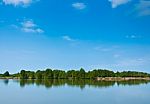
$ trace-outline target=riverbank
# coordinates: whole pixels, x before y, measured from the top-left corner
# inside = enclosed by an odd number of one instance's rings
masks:
[[[122,81],[135,80],[146,80],[150,81],[150,77],[104,77],[106,78],[101,77],[97,77],[96,80],[99,81]]]
[[[129,81],[129,80],[147,80],[147,81],[150,81],[150,77],[98,77],[94,79],[92,79],[97,81]],[[20,78],[19,77],[0,77],[0,79],[8,79],[9,80],[9,79],[18,79],[19,80]],[[69,80],[77,80],[73,78],[64,78],[64,79],[69,79]],[[27,80],[39,80],[39,79],[31,79],[31,78],[27,79]],[[53,80],[53,79],[41,79],[41,80]],[[81,80],[86,80],[86,78],[85,79],[81,79]],[[79,78],[78,80],[80,80]],[[26,80],[26,79],[25,80]]]

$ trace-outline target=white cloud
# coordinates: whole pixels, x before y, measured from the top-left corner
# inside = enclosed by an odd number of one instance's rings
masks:
[[[73,2],[72,7],[74,7],[75,9],[82,10],[86,8],[86,5],[83,3],[77,2],[78,3],[74,3]]]
[[[69,36],[65,35],[66,36],[62,36],[63,39],[67,41],[72,41],[70,42],[77,41]]]
[[[29,20],[22,23],[23,28],[24,27],[27,28],[31,28],[36,27],[36,23],[35,25],[32,20]]]
[[[26,6],[30,5],[33,1],[34,0],[3,0],[3,3],[6,5],[21,6]]]
[[[119,6],[127,3],[131,1],[132,0],[109,0],[110,3],[111,1],[112,7],[113,8],[115,8]]]
[[[135,66],[141,66],[146,64],[146,62],[147,64],[146,59],[140,58],[136,58],[138,59],[129,59],[119,60],[117,65],[115,66],[123,66],[121,67],[128,66],[132,66],[130,67]]]
[[[34,20],[27,20],[21,23],[21,30],[25,32],[32,33],[43,33],[44,31],[37,26],[33,21]]]
[[[137,3],[135,8],[138,12],[139,16],[146,16],[150,15],[150,1],[146,0],[141,0],[138,4]]]
[[[126,38],[133,39],[141,38],[141,36],[137,35],[127,35]]]
[[[68,44],[69,43],[68,45],[72,47],[78,47],[81,41],[82,40],[75,39],[67,35],[65,35],[61,37],[65,42],[66,40]]]
[[[94,48],[95,50],[104,52],[108,52],[112,51],[112,48],[108,48],[99,46]]]
[[[41,33],[45,32],[41,29],[39,28],[38,28],[37,27],[36,32]]]
[[[21,29],[25,32],[26,32],[30,33],[28,32],[33,33],[43,33],[44,31],[38,28],[39,29],[27,28],[23,28]]]
[[[95,49],[93,50],[104,52],[110,52],[114,51],[120,47],[118,46],[108,46],[110,47],[106,46],[98,46],[93,48]]]

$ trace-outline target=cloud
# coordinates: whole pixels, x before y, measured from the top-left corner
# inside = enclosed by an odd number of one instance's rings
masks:
[[[25,32],[32,33],[43,33],[44,31],[37,26],[33,21],[34,20],[25,20],[25,21],[21,23],[21,30]]]
[[[84,3],[76,2],[78,3],[73,3],[72,6],[73,7],[76,9],[81,10],[85,9],[87,7]]]
[[[63,39],[67,41],[73,42],[76,41],[76,40],[67,35],[61,37],[63,38]]]
[[[123,66],[121,67],[128,66],[132,66],[130,67],[135,66],[141,66],[146,64],[146,62],[147,64],[146,59],[141,58],[138,58],[134,59],[129,59],[119,60],[119,62],[115,65],[118,66]]]
[[[3,3],[6,5],[21,6],[25,7],[29,5],[33,2],[33,1],[34,0],[3,0]]]
[[[113,8],[115,8],[119,6],[127,3],[131,1],[132,0],[109,0],[110,3],[111,1],[112,7]]]
[[[107,52],[113,51],[112,50],[112,48],[98,47],[100,46],[93,48],[98,51]]]
[[[70,45],[72,47],[78,47],[81,41],[82,40],[75,39],[67,35],[66,35],[62,36],[62,38],[63,40],[68,42],[69,44],[67,45]]]
[[[93,48],[95,49],[93,50],[104,52],[111,52],[119,48],[119,46],[108,46],[110,47],[106,46],[98,46]]]
[[[146,0],[140,0],[140,2],[139,3],[135,5],[135,9],[137,10],[139,16],[146,16],[150,15],[150,1]]]
[[[29,20],[22,23],[22,25],[23,27],[28,28],[36,27],[36,23],[35,25],[32,20]]]
[[[133,39],[141,38],[141,36],[133,35],[127,35],[126,38]]]

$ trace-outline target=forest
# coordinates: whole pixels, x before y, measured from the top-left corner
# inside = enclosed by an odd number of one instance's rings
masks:
[[[19,73],[11,74],[7,71],[5,73],[1,74],[0,75],[1,80],[2,78],[15,79],[13,78],[18,79],[94,79],[98,77],[103,77],[101,78],[110,77],[141,77],[145,78],[146,77],[150,77],[150,74],[149,73],[133,71],[127,71],[117,72],[119,71],[115,72],[110,70],[102,69],[95,69],[90,71],[86,71],[82,68],[79,70],[70,70],[66,71],[62,70],[56,70],[48,69],[44,70],[40,71],[42,70],[33,71],[21,70]]]

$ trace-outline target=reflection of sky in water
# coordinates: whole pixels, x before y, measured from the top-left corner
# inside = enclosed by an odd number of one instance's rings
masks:
[[[10,80],[8,84],[5,83],[8,81],[0,80],[0,100],[1,104],[150,104],[150,92],[149,94],[150,88],[150,84],[143,84],[130,86],[126,85],[127,86],[121,85],[118,86],[116,83],[114,86],[106,87],[108,88],[102,87],[100,88],[94,87],[87,85],[83,88],[85,89],[80,89],[80,87],[73,86],[69,86],[66,84],[63,86],[58,86],[56,87],[52,86],[52,87],[48,89],[42,86],[37,86],[34,84],[27,85],[23,87],[20,87],[19,83],[15,83],[17,82],[15,81]]]

